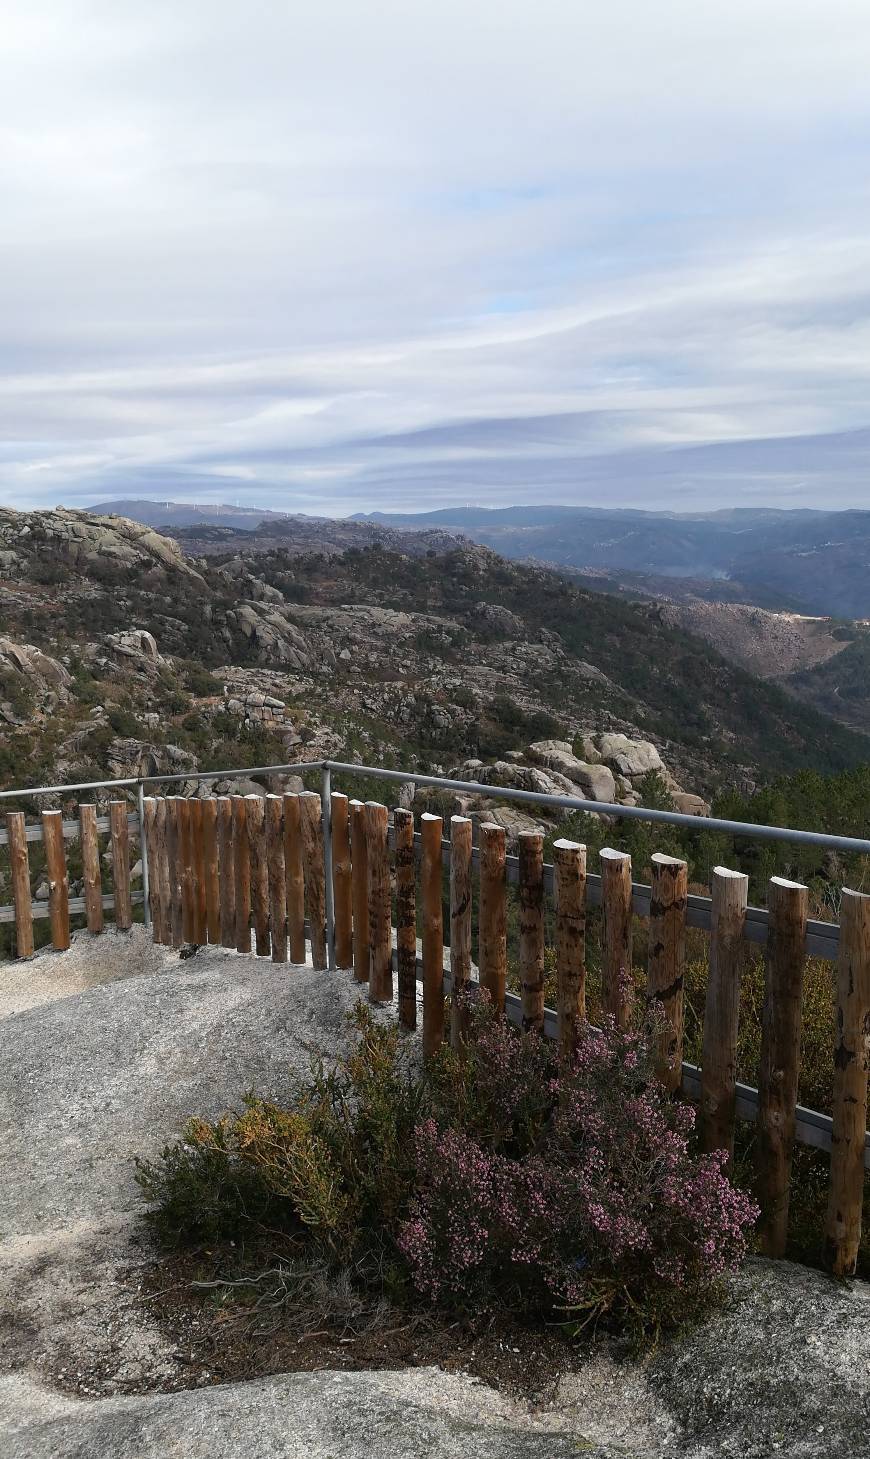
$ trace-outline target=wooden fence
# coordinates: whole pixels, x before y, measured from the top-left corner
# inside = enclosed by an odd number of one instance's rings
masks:
[[[61,810],[45,810],[38,821],[28,823],[22,811],[8,812],[0,832],[0,847],[8,846],[13,904],[0,907],[0,923],[14,923],[16,956],[27,957],[34,952],[34,921],[49,919],[52,945],[59,951],[70,947],[71,917],[84,914],[89,932],[101,933],[106,911],[120,930],[129,930],[133,919],[133,907],[142,903],[143,894],[132,890],[131,861],[131,838],[138,839],[139,823],[124,801],[110,802],[108,816],[98,816],[95,805],[81,803],[78,818],[64,820]],[[34,900],[31,890],[30,846],[34,843],[41,843],[44,857],[47,897]],[[81,859],[82,895],[71,897],[66,842],[78,841]],[[110,850],[112,891],[104,894],[102,884],[100,838],[106,836]]]
[[[482,823],[475,847],[471,820],[454,815],[446,841],[441,817],[423,814],[417,831],[410,811],[388,808],[332,795],[330,813],[335,962],[368,986],[372,1002],[397,1001],[399,1022],[408,1029],[418,1026],[418,982],[422,982],[422,1044],[431,1055],[447,1036],[455,1046],[468,1036],[467,1000],[451,997],[447,1020],[444,997],[473,985],[472,892],[478,886],[477,984],[525,1029],[554,1033],[567,1056],[575,1045],[586,1016],[586,912],[601,906],[602,1007],[620,1026],[627,1022],[634,914],[648,916],[647,996],[662,1010],[656,1052],[658,1075],[669,1090],[687,1089],[699,1100],[702,1144],[733,1154],[736,1117],[753,1095],[757,1120],[756,1158],[763,1249],[774,1256],[785,1250],[792,1155],[800,1113],[825,1132],[832,1158],[826,1236],[828,1262],[838,1275],[854,1271],[860,1238],[865,1165],[870,1167],[870,1137],[865,1130],[870,1054],[870,896],[843,890],[839,928],[809,923],[807,888],[780,878],[771,879],[767,911],[747,907],[748,878],[725,868],[714,869],[710,899],[688,896],[686,863],[657,853],[651,859],[651,886],[633,884],[630,856],[608,848],[600,852],[600,873],[588,872],[585,846],[557,840],[551,867],[544,864],[541,833],[521,833],[518,857],[507,857],[504,829]],[[149,904],[154,940],[169,946],[210,942],[284,963],[305,961],[307,931],[313,968],[327,968],[327,867],[321,797],[304,794],[144,799],[144,827],[150,871]],[[104,907],[111,904],[118,928],[131,926],[128,807],[115,801],[106,820],[82,805],[78,822],[62,822],[60,812],[44,812],[40,827],[26,827],[20,812],[7,816],[18,954],[32,952],[32,918],[44,910],[31,902],[26,845],[41,834],[44,842],[53,946],[68,947],[70,911],[85,911],[90,931],[100,932]],[[797,1108],[803,973],[808,950],[836,958],[836,1037],[832,1051],[834,1094],[831,1120]],[[766,943],[759,1090],[746,1090],[735,1080],[742,958],[748,941]],[[683,1066],[683,988],[687,925],[709,928],[710,945],[701,1070]],[[517,884],[519,997],[506,994],[508,883]],[[544,1009],[545,894],[553,895],[556,1010]],[[64,837],[80,836],[85,894],[75,909],[68,898]],[[112,842],[114,893],[105,898],[100,891],[98,833],[108,830]],[[449,869],[448,917],[444,918],[443,871]]]

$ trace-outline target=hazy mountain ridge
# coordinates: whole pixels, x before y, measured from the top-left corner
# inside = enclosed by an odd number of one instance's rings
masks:
[[[766,556],[766,547],[748,556],[758,558],[756,587],[722,576],[723,566],[749,535],[755,543],[790,541],[791,564],[806,592],[815,572],[825,601],[839,597],[843,585],[828,583],[825,561],[834,548],[863,561],[861,526],[870,513],[779,512],[766,509],[730,509],[708,514],[682,514],[567,507],[509,507],[496,512],[481,508],[450,509],[393,518],[400,526],[383,526],[377,517],[335,519],[275,513],[229,506],[130,501],[101,506],[122,505],[145,524],[170,515],[175,524],[164,528],[189,556],[239,553],[244,559],[275,549],[295,556],[313,552],[332,557],[348,549],[377,545],[413,556],[451,551],[472,538],[461,534],[470,527],[494,544],[506,537],[528,548],[534,536],[566,524],[567,553],[579,520],[593,524],[596,553],[628,560],[662,551],[663,534],[669,537],[667,553],[679,559],[674,574],[637,572],[624,567],[569,569],[580,587],[630,600],[666,602],[664,620],[699,635],[740,666],[761,677],[779,682],[784,689],[847,725],[862,730],[870,729],[870,680],[862,641],[869,629],[831,616],[781,606],[794,591],[776,585],[783,571],[781,558]],[[717,576],[706,579],[683,575],[702,548]],[[804,545],[836,529],[838,541],[817,551]],[[454,531],[418,524],[446,522],[453,524]],[[854,544],[844,540],[857,522]]]
[[[870,511],[829,512],[804,510],[736,509],[706,514],[541,506],[494,509],[459,508],[416,514],[359,513],[355,519],[399,528],[432,526],[463,533],[510,558],[532,558],[565,568],[603,572],[619,580],[630,574],[630,586],[655,594],[658,585],[645,579],[689,578],[708,585],[704,596],[718,596],[720,581],[725,598],[775,609],[858,619],[870,616]]]
[[[436,527],[398,531],[390,527],[349,518],[322,517],[224,505],[203,505],[130,499],[101,503],[92,510],[98,515],[116,515],[151,526],[176,539],[189,555],[210,555],[230,552],[251,553],[276,548],[298,555],[311,551],[334,555],[350,548],[381,544],[412,555],[458,547],[465,539],[462,534],[447,532]]]
[[[835,770],[870,760],[870,743],[741,670],[665,619],[657,605],[636,605],[583,590],[544,568],[508,562],[474,544],[414,557],[376,545],[331,555],[272,548],[253,554],[185,558],[175,542],[130,521],[72,512],[20,513],[0,512],[0,628],[12,644],[34,645],[58,666],[50,683],[31,656],[29,679],[12,658],[0,663],[0,712],[5,720],[1,769],[7,785],[38,775],[53,780],[212,765],[242,765],[330,755],[416,767],[498,761],[501,777],[534,773],[503,758],[537,740],[554,737],[595,750],[601,736],[622,732],[655,745],[677,786],[708,796],[724,783],[746,789],[772,775],[806,767]],[[638,793],[628,780],[616,792]]]

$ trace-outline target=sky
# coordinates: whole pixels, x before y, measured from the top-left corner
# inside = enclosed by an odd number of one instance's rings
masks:
[[[5,0],[0,31],[0,503],[18,507],[88,504],[117,496],[220,502],[322,513],[544,502],[698,510],[741,505],[870,506],[870,4],[865,0],[420,0],[207,0]]]

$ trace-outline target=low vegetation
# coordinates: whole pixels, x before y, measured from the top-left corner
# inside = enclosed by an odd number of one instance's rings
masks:
[[[381,1297],[404,1307],[431,1307],[453,1319],[497,1311],[578,1331],[599,1324],[637,1337],[686,1321],[718,1298],[723,1276],[742,1261],[757,1209],[723,1174],[721,1156],[700,1156],[693,1148],[694,1111],[666,1096],[653,1077],[645,1030],[584,1032],[575,1061],[560,1064],[555,1048],[536,1034],[518,1034],[482,1004],[473,1009],[473,1039],[459,1054],[446,1048],[424,1066],[395,1026],[379,1024],[361,1004],[352,1047],[332,1067],[315,1061],[311,1076],[281,1105],[250,1095],[242,1111],[214,1123],[193,1119],[182,1141],[137,1168],[151,1222],[165,1243],[257,1245],[265,1234],[289,1274],[296,1262],[323,1266],[364,1295],[361,1311]]]

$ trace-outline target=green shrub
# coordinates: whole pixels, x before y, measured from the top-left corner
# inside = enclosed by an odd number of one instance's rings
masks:
[[[167,1147],[159,1161],[138,1163],[138,1180],[153,1207],[149,1218],[166,1240],[279,1240],[287,1259],[325,1262],[372,1290],[461,1312],[505,1309],[525,1317],[562,1322],[572,1331],[600,1318],[637,1333],[686,1319],[716,1298],[721,1277],[740,1261],[756,1211],[722,1173],[723,1155],[697,1156],[689,1145],[694,1111],[669,1097],[653,1076],[649,1042],[642,1030],[585,1032],[573,1063],[560,1065],[556,1048],[535,1033],[517,1034],[483,1004],[471,1010],[475,1036],[459,1053],[446,1048],[420,1068],[395,1025],[377,1025],[363,1004],[355,1015],[357,1042],[330,1070],[319,1061],[285,1105],[248,1095],[242,1111],[214,1123],[194,1119],[179,1146]]]
[[[223,694],[223,683],[202,664],[193,660],[186,660],[181,666],[183,682],[187,690],[196,697],[210,697]]]

